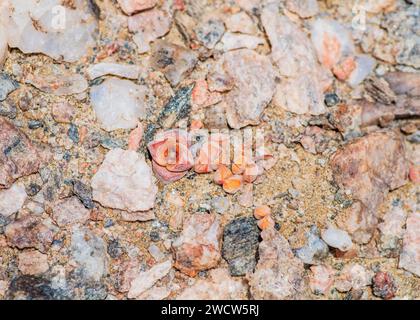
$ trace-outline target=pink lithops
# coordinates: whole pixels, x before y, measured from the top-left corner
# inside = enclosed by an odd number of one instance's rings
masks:
[[[186,132],[181,130],[171,130],[158,135],[156,139],[150,143],[149,142],[148,148],[152,157],[152,162],[154,171],[163,182],[172,182],[181,179],[186,173],[193,166],[194,162],[193,156],[188,147],[188,136]]]

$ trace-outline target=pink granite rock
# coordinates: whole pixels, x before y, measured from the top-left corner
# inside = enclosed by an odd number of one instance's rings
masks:
[[[323,294],[323,295],[327,294],[330,289],[334,283],[334,269],[327,265],[319,265],[317,266],[311,266],[310,270],[312,271],[312,275],[311,275],[309,280],[309,284],[311,291],[315,294]]]
[[[5,234],[9,244],[20,249],[29,248],[35,248],[42,252],[46,252],[52,244],[55,234],[55,230],[49,222],[37,216],[25,216],[7,225],[5,229]]]
[[[157,0],[117,0],[121,8],[124,12],[125,14],[130,15],[131,15],[137,12],[152,8],[157,4]]]
[[[11,188],[3,190],[4,189],[0,189],[0,216],[7,217],[19,211],[22,207],[27,197],[26,191],[24,186],[16,183]]]
[[[128,27],[131,32],[135,33],[133,39],[137,46],[140,53],[144,53],[150,50],[150,43],[163,36],[168,32],[171,26],[172,20],[168,13],[164,11],[157,9],[150,10],[140,13],[133,16],[128,19]]]
[[[196,276],[199,271],[206,270],[215,267],[218,263],[221,257],[221,243],[222,229],[220,223],[220,218],[214,214],[209,214],[195,213],[188,220],[184,222],[184,228],[180,236],[172,244],[172,248],[175,262],[174,266],[182,272],[192,277]]]
[[[350,192],[354,201],[351,207],[341,214],[338,218],[341,227],[350,233],[355,241],[359,243],[368,243],[378,222],[377,210],[389,190],[393,190],[407,183],[408,170],[405,149],[400,135],[393,131],[381,131],[372,133],[364,137],[354,140],[333,155],[331,162],[334,178],[339,187]]]
[[[268,58],[248,49],[240,49],[225,53],[216,63],[213,67],[208,77],[209,85],[210,89],[215,89],[225,91],[231,89],[224,97],[227,105],[226,115],[229,125],[233,128],[238,129],[248,125],[258,125],[261,115],[265,108],[271,100],[274,93],[275,86],[273,66]]]
[[[14,181],[19,178],[37,172],[40,164],[40,159],[38,153],[38,151],[25,134],[4,118],[0,116],[0,150],[4,150],[0,154],[0,188],[9,188]]]
[[[318,63],[315,52],[307,35],[293,22],[287,17],[278,13],[275,6],[270,5],[265,8],[262,13],[261,18],[262,23],[270,41],[272,50],[271,55],[272,59],[277,67],[281,76],[281,80],[277,87],[275,96],[273,100],[275,105],[284,108],[289,111],[299,114],[309,113],[310,114],[323,114],[326,110],[323,101],[323,92],[330,85],[331,81],[327,72]]]
[[[299,259],[295,257],[287,241],[279,232],[272,228],[261,231],[261,236],[263,240],[260,244],[259,249],[259,261],[253,274],[249,275],[249,282],[251,295],[255,299],[295,299],[300,297],[303,291],[304,279],[304,268],[303,264]]]
[[[24,274],[29,275],[36,275],[41,274],[49,270],[48,257],[47,255],[35,250],[31,250],[27,251],[26,250],[19,253],[18,260],[18,267],[20,271]]]
[[[56,202],[52,209],[52,217],[57,224],[61,227],[77,223],[83,224],[89,219],[90,215],[90,211],[84,207],[82,203],[75,197],[67,198]]]
[[[420,212],[413,212],[408,216],[406,223],[406,231],[403,238],[403,248],[400,257],[399,263],[399,267],[411,272],[419,277],[420,277]]]

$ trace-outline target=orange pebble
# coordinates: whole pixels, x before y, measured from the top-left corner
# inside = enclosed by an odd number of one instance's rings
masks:
[[[219,185],[223,185],[225,181],[233,175],[230,169],[224,165],[219,165],[218,169],[215,171],[214,176],[214,182]]]
[[[242,186],[242,177],[238,175],[233,175],[225,180],[223,184],[223,188],[225,192],[232,194],[233,194],[240,190]]]
[[[337,65],[333,67],[333,72],[338,79],[342,80],[346,80],[354,70],[356,67],[356,63],[353,57],[349,57],[344,60],[344,61]]]
[[[257,219],[261,219],[265,217],[270,215],[271,213],[271,208],[266,205],[262,205],[255,208],[254,213],[254,217]]]
[[[236,162],[238,163],[233,163],[232,166],[232,170],[233,174],[242,174],[244,172],[245,168],[245,164],[243,163]]]
[[[138,151],[136,150],[139,148],[141,140],[142,140],[143,132],[143,128],[141,123],[139,121],[137,128],[133,129],[130,133],[128,143],[128,150]]]
[[[258,227],[262,230],[263,230],[274,227],[274,223],[273,219],[269,216],[266,216],[257,222]]]

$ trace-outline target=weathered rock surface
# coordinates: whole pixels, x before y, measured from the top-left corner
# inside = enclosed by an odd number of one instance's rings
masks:
[[[97,27],[97,22],[94,17],[89,11],[87,2],[80,2],[74,3],[74,8],[62,5],[62,1],[58,0],[29,0],[25,1],[17,0],[9,0],[9,19],[5,23],[9,46],[13,48],[18,48],[25,53],[43,53],[57,60],[63,59],[69,62],[76,62],[86,54],[90,48],[95,45],[95,34]]]
[[[393,190],[403,185],[407,182],[408,170],[408,164],[406,158],[405,149],[401,139],[401,136],[393,131],[381,131],[372,133],[362,138],[357,139],[335,153],[331,160],[331,164],[335,181],[340,188],[350,191],[354,200],[352,206],[342,213],[339,219],[342,228],[349,232],[357,243],[367,243],[377,225],[378,220],[376,210],[383,201],[385,196],[389,190]]]
[[[49,270],[48,257],[47,255],[35,250],[25,250],[20,253],[18,257],[18,267],[20,271],[24,274],[29,275],[34,275],[41,274]]]
[[[373,272],[367,269],[359,264],[349,264],[344,267],[339,276],[335,281],[335,288],[341,292],[346,292],[352,289],[357,290],[364,288],[372,283]]]
[[[3,150],[0,154],[0,188],[8,188],[17,179],[23,176],[29,175],[38,171],[40,163],[38,152],[26,135],[9,122],[2,117],[0,117],[0,150]]]
[[[260,244],[259,249],[259,260],[255,272],[249,276],[249,282],[251,295],[255,299],[294,299],[299,298],[303,290],[303,278],[304,270],[303,263],[294,256],[286,239],[279,234],[275,229],[266,229],[260,234],[263,240]]]
[[[251,18],[246,12],[242,11],[241,12],[230,15],[224,20],[225,24],[228,31],[233,32],[237,32],[247,34],[253,34],[257,33],[257,28],[255,24]]]
[[[209,86],[211,90],[223,91],[230,90],[225,96],[225,100],[227,107],[226,113],[228,122],[231,127],[237,129],[249,125],[255,125],[259,123],[261,115],[265,108],[271,100],[274,93],[275,85],[273,67],[269,59],[265,56],[260,55],[249,49],[241,49],[225,53],[215,64],[212,69],[208,78],[209,82]]]
[[[112,75],[117,76],[123,78],[132,79],[136,80],[139,76],[140,71],[139,67],[135,65],[123,64],[114,63],[108,62],[104,62],[93,65],[87,69],[87,73],[89,80],[92,80],[101,77],[105,75]]]
[[[151,50],[150,43],[163,36],[169,31],[172,22],[171,18],[167,12],[157,9],[150,10],[140,13],[133,16],[128,19],[128,27],[131,32],[135,33],[133,39],[137,46],[140,53],[144,53]]]
[[[118,0],[118,3],[123,11],[128,15],[130,15],[136,12],[141,11],[152,8],[157,4],[157,0]]]
[[[332,227],[329,227],[329,228],[323,231],[322,234],[322,238],[328,245],[332,247],[337,248],[341,251],[347,251],[351,248],[353,244],[351,239],[347,232],[343,230]]]
[[[399,267],[411,272],[417,276],[420,277],[420,218],[420,212],[413,212],[408,216],[406,223],[406,230],[403,239],[403,246],[399,261]]]
[[[75,226],[72,231],[71,240],[71,253],[73,258],[77,265],[76,269],[82,279],[94,281],[99,281],[107,272],[107,250],[105,241],[90,230],[86,228]]]
[[[199,279],[190,287],[184,290],[177,298],[179,300],[239,300],[246,299],[248,292],[248,287],[245,281],[241,279],[236,279],[229,276],[229,272],[225,269],[218,269],[210,270],[208,279]]]
[[[227,260],[229,264],[229,271],[232,276],[241,276],[254,271],[256,264],[260,232],[257,225],[256,220],[252,217],[246,217],[244,218],[235,219],[225,226],[223,233],[223,239],[222,254],[223,258]]]
[[[222,231],[220,224],[220,218],[214,214],[209,214],[195,213],[188,220],[184,222],[184,228],[180,236],[172,244],[172,248],[175,262],[174,267],[178,269],[182,272],[192,277],[196,276],[199,271],[206,270],[214,267],[219,263],[221,256],[220,252]]]
[[[319,9],[318,2],[315,0],[287,0],[286,3],[286,8],[290,11],[297,14],[298,15],[302,18],[308,18],[314,16],[319,13]]]
[[[70,197],[72,198],[67,198],[59,201],[53,206],[52,211],[52,217],[57,224],[61,227],[78,223],[83,224],[89,219],[90,215],[90,211],[84,207],[82,203],[75,197]]]
[[[82,75],[65,71],[61,71],[56,73],[44,75],[34,74],[28,75],[25,81],[40,90],[46,93],[55,95],[60,96],[79,94],[85,92],[88,88],[88,82]]]
[[[195,31],[197,39],[206,47],[210,49],[214,48],[217,43],[221,38],[225,31],[225,27],[223,23],[220,19],[214,18],[210,18],[200,22]]]
[[[119,129],[132,129],[136,127],[139,119],[145,117],[146,109],[145,103],[147,91],[146,86],[137,85],[130,81],[116,78],[111,78],[106,80],[101,84],[92,88],[90,94],[92,105],[95,112],[96,116],[100,123],[102,128],[108,131],[111,131]]]
[[[17,82],[10,78],[10,76],[4,73],[0,73],[0,101],[4,101],[10,93],[17,89],[18,87],[19,86]]]
[[[322,69],[317,60],[315,52],[308,37],[300,28],[287,17],[278,13],[278,9],[273,5],[265,7],[260,18],[270,41],[272,49],[271,57],[278,69],[281,76],[281,81],[277,86],[276,93],[273,101],[277,105],[289,111],[299,114],[303,114],[307,113],[316,115],[324,113],[326,109],[323,103],[323,93],[330,83],[326,70]]]
[[[46,252],[51,245],[56,231],[55,230],[49,221],[43,219],[37,216],[25,216],[7,225],[5,229],[5,234],[9,244],[20,249],[31,248],[35,248],[42,252]]]
[[[191,50],[185,48],[162,40],[157,40],[152,47],[152,55],[151,62],[152,66],[163,73],[172,86],[177,86],[194,67],[198,61],[196,53]]]
[[[0,67],[2,66],[6,58],[8,51],[8,47],[7,36],[5,31],[5,27],[2,25],[0,25]],[[3,10],[1,6],[0,9],[1,10]]]
[[[26,191],[24,186],[16,183],[10,188],[4,190],[0,189],[0,216],[7,217],[19,211],[23,205],[27,197]]]
[[[108,152],[101,166],[92,179],[93,199],[106,207],[114,208],[133,212],[140,211],[145,211],[153,208],[158,189],[154,182],[156,182],[151,169],[140,155],[134,151],[130,150],[123,150],[117,148]]]
[[[306,234],[307,239],[307,243],[302,247],[296,250],[296,255],[300,260],[306,264],[311,264],[309,265],[318,264],[328,255],[328,247],[326,243],[320,238],[319,231],[316,226],[312,226],[310,230]]]
[[[311,266],[310,270],[313,272],[309,280],[309,285],[312,292],[317,295],[322,294],[327,294],[330,289],[334,283],[334,269],[327,265],[320,265],[316,266]]]
[[[156,282],[162,278],[167,275],[172,267],[172,262],[169,260],[155,265],[149,270],[144,272],[140,272],[134,279],[131,283],[130,289],[128,293],[128,298],[137,298],[144,293],[153,286]]]
[[[404,228],[407,218],[407,214],[402,207],[397,205],[392,207],[382,218],[382,222],[377,226],[381,234],[380,236],[379,247],[385,254],[393,256],[398,256],[401,245],[401,240],[404,234]]]
[[[256,36],[243,34],[237,34],[228,32],[223,35],[221,42],[221,47],[223,51],[228,51],[232,50],[245,48],[250,49],[255,49],[260,45],[264,44],[264,40],[261,38]]]

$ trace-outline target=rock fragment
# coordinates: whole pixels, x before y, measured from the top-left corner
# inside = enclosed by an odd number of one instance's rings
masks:
[[[261,45],[265,44],[262,38],[256,36],[243,34],[237,34],[228,32],[223,35],[221,42],[221,47],[223,51],[228,51],[232,50],[245,48],[250,49],[254,49]]]
[[[59,123],[71,123],[73,120],[75,116],[76,111],[74,106],[67,102],[59,102],[61,103],[57,103],[52,106],[52,115],[55,121]]]
[[[62,6],[61,0],[30,0],[23,2],[19,0],[9,0],[9,18],[5,23],[9,46],[13,48],[18,48],[25,53],[43,53],[51,57],[56,60],[64,60],[68,62],[75,62],[81,59],[95,43],[97,24],[96,18],[91,14],[86,2],[80,2],[74,3],[74,7]]]
[[[49,94],[53,94],[58,96],[62,96],[78,94],[85,92],[88,88],[88,82],[82,75],[78,74],[73,74],[66,72],[61,73],[45,75],[37,75],[39,74],[30,75],[24,80],[28,83],[32,85],[38,89]]]
[[[25,250],[20,253],[18,257],[18,267],[21,272],[26,275],[36,275],[41,274],[49,270],[48,257],[47,255],[35,250]]]
[[[73,192],[82,203],[87,209],[91,209],[94,208],[94,204],[92,200],[92,191],[91,187],[78,180],[74,180],[72,181],[73,187]]]
[[[374,295],[386,300],[392,299],[395,295],[398,288],[397,287],[391,274],[388,272],[378,271],[373,278],[373,293]]]
[[[132,129],[136,127],[138,123],[138,120],[145,117],[146,109],[145,103],[147,91],[146,87],[141,85],[137,85],[130,81],[116,78],[109,78],[99,85],[92,88],[90,94],[92,105],[95,112],[96,116],[100,123],[102,128],[107,131],[111,131],[119,129]]]
[[[107,207],[130,211],[131,212],[142,211],[146,211],[153,208],[156,195],[158,190],[151,169],[140,155],[134,151],[130,150],[123,150],[117,148],[108,152],[101,166],[92,179],[93,199],[98,202]]]
[[[170,43],[162,40],[157,40],[152,47],[152,58],[151,60],[152,66],[163,73],[172,86],[178,85],[195,66],[198,60],[195,52],[175,44]]]
[[[330,266],[326,265],[319,265],[317,266],[311,266],[310,270],[313,272],[309,280],[309,285],[311,290],[314,294],[321,295],[326,295],[334,283],[334,270]]]
[[[152,8],[157,4],[157,0],[118,0],[118,3],[125,14],[130,15],[131,15],[137,12]]]
[[[10,76],[4,73],[0,73],[0,101],[4,101],[10,93],[17,89],[19,87],[18,83],[10,78]]]
[[[5,234],[9,244],[20,249],[31,248],[35,248],[44,253],[48,250],[52,243],[55,234],[55,230],[48,221],[42,219],[41,217],[29,215],[14,221],[6,226],[5,230]]]
[[[100,281],[103,276],[107,273],[107,251],[106,244],[103,239],[96,235],[90,230],[86,228],[76,226],[72,228],[71,243],[71,253],[73,258],[77,265],[77,271],[81,278],[92,281]]]
[[[335,281],[335,288],[341,292],[346,292],[352,290],[359,290],[364,288],[372,283],[373,272],[368,270],[360,264],[349,264],[344,267],[339,276]]]
[[[268,58],[248,49],[240,49],[225,53],[216,63],[213,67],[208,78],[210,89],[216,88],[221,84],[223,87],[222,91],[231,89],[234,83],[234,88],[225,95],[227,121],[232,128],[238,129],[248,125],[258,125],[261,115],[265,108],[271,100],[274,93],[275,86],[273,66]]]
[[[237,32],[247,34],[253,34],[257,33],[258,30],[250,16],[246,13],[246,12],[242,11],[241,12],[230,15],[225,19],[225,24],[228,31],[233,32]]]
[[[94,65],[88,68],[87,73],[89,80],[92,80],[101,77],[105,75],[111,75],[129,79],[134,79],[134,80],[138,79],[140,71],[139,67],[135,65],[113,63],[109,62],[103,62]]]
[[[306,264],[317,264],[328,255],[329,250],[327,244],[320,238],[318,229],[314,225],[306,235],[307,241],[306,245],[296,250],[296,255],[300,260]]]
[[[381,250],[388,255],[393,256],[397,256],[401,248],[400,242],[404,234],[404,227],[407,218],[407,214],[404,209],[400,206],[393,206],[382,218],[383,221],[378,225],[381,235],[380,234],[379,246]]]
[[[133,39],[137,46],[140,53],[145,53],[151,49],[150,44],[152,42],[168,33],[170,29],[172,20],[168,13],[164,11],[157,9],[150,10],[140,13],[133,16],[128,19],[128,27],[131,32],[135,33]]]
[[[403,246],[399,261],[399,268],[402,268],[420,277],[420,232],[419,234],[420,226],[420,212],[412,212],[408,217],[406,223],[406,230],[403,239]]]
[[[84,207],[82,203],[75,197],[70,197],[72,198],[67,198],[59,201],[55,203],[52,209],[52,217],[57,224],[61,227],[69,225],[78,223],[83,224],[89,219],[90,215],[90,211]]]
[[[225,269],[220,268],[209,271],[209,279],[199,279],[190,287],[184,290],[177,298],[179,300],[242,300],[247,298],[248,287],[243,279],[236,279],[229,276],[229,272]]]
[[[169,260],[155,265],[149,270],[144,272],[140,272],[134,279],[131,283],[131,286],[128,293],[128,298],[134,299],[138,297],[149,289],[159,280],[168,274],[172,267],[172,262]]]
[[[7,120],[0,116],[0,150],[3,150],[0,154],[0,188],[8,188],[18,178],[37,172],[40,165],[40,159],[38,155],[38,151],[24,133],[19,130]]]
[[[225,32],[225,28],[224,24],[220,19],[214,18],[210,18],[199,23],[197,27],[195,32],[198,40],[206,47],[210,49],[214,48],[217,43],[221,38]]]
[[[220,224],[220,218],[215,214],[209,214],[195,213],[188,220],[184,222],[184,228],[180,236],[172,244],[172,248],[175,262],[174,267],[178,269],[182,272],[192,277],[196,276],[199,271],[206,270],[215,267],[218,263],[221,257],[220,253],[222,230]]]
[[[255,299],[294,299],[299,298],[303,290],[303,280],[304,270],[303,263],[294,256],[286,239],[279,234],[275,229],[270,228],[262,231],[261,236],[263,240],[260,244],[259,249],[259,260],[255,272],[249,276],[249,282],[251,295]]]
[[[308,18],[317,15],[319,11],[319,7],[317,1],[315,0],[287,0],[286,3],[286,8],[290,11],[297,14],[298,15],[302,18]]]
[[[27,197],[26,191],[24,186],[16,183],[10,188],[4,190],[0,189],[0,216],[8,217],[17,212],[21,209]]]
[[[316,115],[324,113],[326,109],[323,102],[323,92],[330,84],[329,75],[319,64],[309,39],[301,29],[287,17],[278,13],[276,8],[268,6],[262,11],[261,20],[270,42],[272,49],[271,57],[278,69],[281,76],[281,81],[277,86],[276,92],[273,101],[276,105],[294,113],[301,114],[307,113]]]
[[[328,245],[332,247],[337,248],[341,251],[348,251],[353,245],[352,241],[350,237],[347,232],[333,227],[329,227],[329,228],[323,231],[322,234],[322,238]]]
[[[5,30],[5,27],[2,25],[0,25],[0,67],[2,66],[6,58],[8,51],[8,45],[7,38]],[[0,9],[2,9],[3,10],[1,6]]]
[[[362,138],[357,139],[348,144],[342,149],[336,152],[331,159],[331,164],[335,181],[341,189],[350,191],[354,200],[352,206],[344,211],[338,219],[341,227],[351,234],[354,241],[358,243],[367,243],[377,225],[377,209],[383,201],[385,196],[389,190],[393,190],[407,183],[408,167],[404,146],[400,135],[393,131],[381,131],[372,133]]]
[[[229,264],[229,271],[232,276],[241,276],[253,272],[257,262],[257,255],[260,233],[256,221],[253,217],[243,218],[235,219],[225,226],[223,233],[223,239],[222,254],[223,258],[227,260]]]

